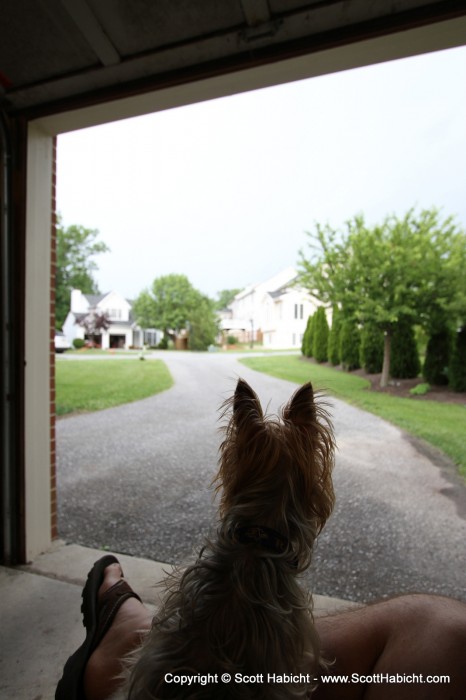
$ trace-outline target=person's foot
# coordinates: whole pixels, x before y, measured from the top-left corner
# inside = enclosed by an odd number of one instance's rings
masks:
[[[106,633],[92,654],[87,664],[84,676],[84,687],[86,700],[106,700],[122,683],[121,674],[124,667],[124,657],[140,645],[145,634],[151,628],[152,616],[149,610],[136,598],[132,597],[123,602],[116,615],[110,628]],[[105,568],[103,580],[98,593],[99,600],[106,591],[123,578],[122,570],[119,563],[114,563]]]

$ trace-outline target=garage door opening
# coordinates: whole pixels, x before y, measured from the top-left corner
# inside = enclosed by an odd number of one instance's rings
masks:
[[[307,243],[304,233],[316,221],[338,225],[360,211],[371,222],[381,221],[389,213],[403,214],[411,207],[443,206],[445,211],[466,220],[460,182],[464,182],[463,83],[464,48],[327,76],[198,104],[58,136],[58,208],[65,223],[97,228],[112,251],[99,258],[96,275],[101,293],[112,292],[131,302],[160,275],[183,273],[204,293],[213,297],[223,289],[243,289],[297,263],[299,251]],[[125,416],[127,431],[111,429],[112,441],[105,444],[89,416],[68,416],[57,424],[58,534],[68,541],[138,554],[166,561],[170,549],[173,562],[180,562],[192,548],[193,523],[209,522],[213,512],[207,487],[215,467],[215,439],[209,436],[209,463],[193,461],[181,446],[198,427],[184,424],[179,410],[161,398],[158,411],[173,411],[172,427],[160,435],[143,433],[144,413],[135,406]],[[121,503],[108,496],[107,479],[127,495]],[[110,334],[110,350],[121,350],[126,336]],[[207,431],[215,429],[215,406],[209,421],[197,416]],[[150,463],[162,461],[162,471],[150,472]],[[290,345],[299,343],[299,336],[290,332]],[[269,338],[274,329],[255,328]],[[84,448],[91,434],[96,446]],[[73,362],[71,354],[56,361]],[[171,526],[178,518],[182,531]]]

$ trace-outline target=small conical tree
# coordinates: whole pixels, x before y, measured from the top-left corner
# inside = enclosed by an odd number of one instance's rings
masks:
[[[313,326],[313,355],[317,362],[326,362],[328,357],[327,350],[328,342],[329,328],[324,307],[319,307],[315,314]]]
[[[328,342],[328,358],[332,365],[338,365],[340,362],[340,342],[341,320],[341,315],[337,305],[334,305],[332,313],[332,325],[329,333]]]
[[[414,378],[418,376],[421,368],[415,336],[412,324],[408,319],[401,319],[394,327],[391,346],[390,367],[390,375],[395,378]]]
[[[312,357],[313,334],[314,316],[310,315],[308,319],[305,332],[303,337],[302,344],[302,352],[304,356],[308,357]]]
[[[449,384],[452,389],[458,392],[466,392],[466,326],[463,326],[461,330],[455,336],[449,368]]]
[[[360,362],[359,358],[360,352],[360,332],[355,322],[351,320],[345,320],[342,324],[340,338],[340,359],[341,363],[345,369],[351,371],[360,367]]]
[[[384,348],[384,333],[379,327],[372,323],[366,323],[361,332],[360,360],[361,364],[368,373],[378,373],[382,371]]]
[[[448,384],[448,368],[450,356],[452,349],[452,339],[450,330],[445,328],[440,331],[431,334],[428,341],[426,351],[426,355],[423,368],[423,376],[427,382],[436,385],[444,385]]]

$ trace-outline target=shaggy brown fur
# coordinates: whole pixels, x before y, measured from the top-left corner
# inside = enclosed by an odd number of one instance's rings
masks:
[[[206,544],[196,562],[168,583],[168,594],[131,674],[129,696],[130,700],[145,700],[157,698],[236,698],[279,699],[308,697],[312,688],[312,679],[321,661],[317,637],[313,625],[311,596],[299,586],[297,575],[309,566],[314,540],[330,515],[334,501],[331,473],[333,465],[334,439],[328,415],[315,401],[310,382],[297,390],[283,410],[281,419],[264,416],[257,396],[245,381],[239,379],[234,396],[224,404],[224,416],[229,416],[220,450],[217,490],[221,491],[220,522],[216,540]],[[311,682],[266,683],[268,674],[309,674]],[[198,682],[187,685],[165,682],[165,673],[199,675]],[[234,683],[235,673],[257,677],[263,673],[264,682]],[[206,674],[218,674],[218,682],[203,684]],[[226,672],[232,675],[232,683],[222,684],[219,677]]]

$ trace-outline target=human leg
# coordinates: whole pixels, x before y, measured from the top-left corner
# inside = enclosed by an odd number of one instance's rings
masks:
[[[395,598],[349,612],[316,619],[316,625],[321,641],[324,656],[329,660],[335,659],[335,665],[329,669],[328,674],[364,677],[365,682],[320,684],[315,697],[334,700],[340,699],[389,700],[395,697],[399,700],[446,700],[463,699],[466,681],[466,605],[458,601],[437,596],[419,595],[409,595]]]

